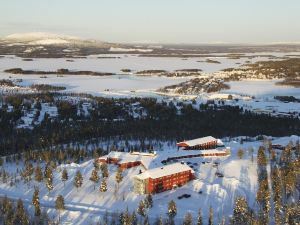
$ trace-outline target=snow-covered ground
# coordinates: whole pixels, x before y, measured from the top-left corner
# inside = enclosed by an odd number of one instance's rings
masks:
[[[231,147],[231,156],[224,158],[200,158],[186,159],[186,162],[194,168],[197,178],[186,185],[177,189],[154,195],[154,206],[148,212],[151,222],[159,215],[166,216],[168,201],[173,200],[176,202],[178,211],[175,222],[180,223],[186,212],[191,212],[195,220],[196,218],[198,209],[202,207],[205,224],[207,219],[209,206],[213,206],[216,222],[221,219],[221,215],[229,216],[232,212],[235,196],[245,196],[250,206],[256,208],[255,198],[257,186],[257,178],[256,155],[258,147],[264,144],[262,141],[245,142],[241,143],[237,140],[228,141],[224,140],[225,145]],[[120,185],[119,191],[115,191],[115,174],[117,168],[113,165],[109,165],[108,192],[102,193],[98,190],[99,182],[94,191],[94,184],[88,180],[93,169],[93,159],[79,164],[67,164],[59,166],[54,172],[54,188],[49,195],[44,183],[37,183],[33,181],[29,184],[25,184],[21,181],[17,181],[15,185],[11,186],[8,181],[7,183],[0,182],[0,196],[6,195],[15,199],[22,198],[26,204],[31,205],[31,198],[34,190],[34,185],[40,187],[40,196],[41,206],[47,209],[50,215],[55,215],[54,203],[56,196],[60,194],[64,196],[66,205],[66,209],[62,214],[62,222],[65,224],[85,224],[96,223],[106,212],[123,211],[127,206],[129,211],[135,210],[138,204],[145,196],[138,195],[132,192],[133,186],[132,179],[139,171],[139,167],[128,169],[123,173],[124,178]],[[297,135],[292,137],[273,138],[271,143],[285,145],[291,141],[295,142],[300,139]],[[83,175],[84,179],[82,187],[77,190],[73,185],[73,180],[75,173],[79,170]],[[20,171],[23,167],[22,163],[17,164],[5,163],[2,168],[15,175],[17,170]],[[60,180],[62,168],[67,168],[69,175],[69,179],[65,185]],[[165,145],[162,151],[177,151],[176,147]],[[244,151],[244,155],[242,159],[237,158],[237,152],[241,147]],[[216,170],[224,174],[224,178],[218,178],[215,174]],[[177,199],[183,194],[191,194],[190,198]],[[254,149],[253,158],[250,148]],[[216,161],[220,163],[217,167],[214,164]],[[164,154],[164,152],[158,152],[158,154]],[[16,180],[20,180],[17,175]],[[31,206],[28,209],[33,210]],[[202,191],[201,195],[198,191]]]
[[[111,55],[92,55],[85,58],[71,59],[75,62],[69,62],[66,58],[50,59],[33,59],[33,61],[23,61],[21,58],[13,56],[6,56],[0,59],[0,79],[22,79],[21,86],[28,86],[32,84],[48,84],[62,86],[66,87],[66,92],[89,93],[97,96],[114,97],[154,97],[159,98],[163,95],[167,98],[175,98],[180,101],[186,98],[194,98],[198,97],[185,95],[158,93],[156,90],[163,87],[178,84],[192,78],[190,77],[180,78],[170,77],[148,76],[139,76],[132,74],[122,74],[121,69],[130,69],[134,72],[151,69],[155,69],[173,71],[179,69],[202,69],[205,76],[225,68],[236,67],[248,61],[253,62],[260,60],[268,60],[267,55],[273,55],[277,57],[283,57],[286,55],[296,55],[300,53],[271,53],[247,54],[250,58],[230,59],[226,57],[220,57],[227,54],[215,54],[217,57],[197,57],[184,59],[173,57],[138,57],[138,55],[113,54]],[[225,101],[226,104],[235,105],[240,105],[245,108],[259,112],[262,111],[273,111],[285,113],[300,111],[300,103],[292,103],[288,104],[277,101],[273,97],[277,95],[300,97],[300,88],[296,88],[276,85],[276,81],[268,80],[245,80],[247,81],[228,82],[231,88],[218,93],[206,94],[204,93],[197,96],[203,100],[214,99],[219,99],[218,95],[228,94],[234,95],[242,101],[237,102],[229,101]],[[113,76],[76,76],[68,75],[61,77],[54,75],[47,75],[47,78],[43,78],[39,75],[15,75],[4,73],[5,69],[13,68],[19,67],[25,70],[33,70],[54,71],[58,69],[65,68],[72,70],[84,70],[104,72],[110,72],[118,74]],[[23,92],[32,92],[31,89],[10,87],[2,87],[0,91],[4,93]],[[207,59],[218,60],[220,64],[204,62]],[[222,76],[222,73],[217,72],[215,76]],[[253,57],[256,55],[261,55],[261,57]],[[255,96],[254,100],[250,98],[251,96]],[[248,96],[247,101],[243,96]],[[202,97],[205,94],[206,98]]]
[[[244,95],[248,95],[258,97],[270,97],[283,95],[288,96],[293,96],[297,98],[300,98],[300,88],[297,88],[289,86],[276,85],[276,83],[280,80],[245,80],[241,81],[234,81],[226,83],[230,85],[230,89],[221,91],[221,93],[237,94]]]

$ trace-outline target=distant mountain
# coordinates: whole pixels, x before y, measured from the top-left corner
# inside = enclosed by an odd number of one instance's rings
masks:
[[[32,32],[30,33],[18,33],[9,35],[3,38],[2,39],[2,40],[11,45],[33,45],[31,46],[44,45],[67,45],[92,46],[108,48],[116,45],[104,42],[95,40],[89,40],[67,35],[63,35],[50,33],[38,32]]]

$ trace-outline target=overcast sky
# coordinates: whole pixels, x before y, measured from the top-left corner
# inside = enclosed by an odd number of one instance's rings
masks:
[[[165,43],[258,43],[285,42],[300,42],[300,0],[0,0],[0,36],[5,36],[12,33],[29,32],[47,32],[63,34],[114,42],[142,42]]]

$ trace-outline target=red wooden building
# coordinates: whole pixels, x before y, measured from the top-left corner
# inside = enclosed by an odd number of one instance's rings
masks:
[[[99,158],[98,161],[100,163],[105,163],[118,165],[122,170],[142,165],[145,169],[148,168],[144,165],[146,165],[157,155],[153,153],[149,153],[131,152],[132,153],[124,152],[119,152],[111,151],[107,156]]]
[[[215,138],[211,136],[206,136],[208,137],[204,137],[192,140],[185,141],[177,143],[177,146],[182,148],[185,150],[201,150],[210,149],[214,149],[216,148],[218,144],[218,140]]]
[[[185,184],[194,178],[194,171],[187,165],[183,163],[176,163],[154,169],[148,170],[134,177],[134,192],[141,194],[153,193],[157,193],[169,190],[181,186]]]

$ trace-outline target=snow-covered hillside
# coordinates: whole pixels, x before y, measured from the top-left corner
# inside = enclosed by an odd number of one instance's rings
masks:
[[[79,41],[80,39],[76,37],[71,36],[54,34],[50,33],[38,32],[34,32],[30,33],[19,33],[8,35],[3,39],[12,42],[24,42],[30,45],[42,45],[61,44],[67,44],[71,43],[75,41]]]
[[[57,195],[63,195],[65,199],[66,210],[62,212],[61,219],[64,224],[88,224],[100,222],[106,212],[111,213],[125,210],[127,206],[130,212],[136,210],[138,204],[145,196],[138,195],[133,192],[133,176],[137,174],[141,168],[137,167],[129,169],[123,172],[124,177],[119,189],[116,188],[116,181],[115,179],[117,167],[113,165],[109,165],[109,177],[107,180],[108,188],[107,192],[99,192],[100,181],[95,188],[93,182],[89,178],[94,167],[93,159],[79,164],[72,163],[70,164],[63,164],[57,167],[53,173],[54,177],[54,188],[49,194],[44,182],[39,183],[35,181],[26,184],[20,179],[19,172],[23,167],[23,163],[5,163],[2,169],[10,173],[10,177],[7,182],[0,181],[0,195],[9,197],[13,199],[21,198],[27,204],[30,211],[33,211],[31,200],[35,185],[40,188],[40,200],[42,208],[47,209],[51,216],[57,215],[53,205]],[[190,182],[186,185],[177,189],[154,195],[153,197],[154,205],[148,212],[150,221],[154,221],[159,215],[166,217],[168,201],[175,200],[177,207],[177,215],[175,218],[176,224],[180,224],[186,212],[190,212],[196,220],[198,209],[202,208],[203,212],[204,224],[207,220],[209,207],[213,207],[216,223],[222,219],[220,215],[231,216],[235,197],[240,196],[245,196],[251,208],[257,208],[255,200],[257,185],[257,172],[256,155],[258,147],[265,144],[261,141],[243,142],[242,145],[238,138],[235,140],[228,141],[224,140],[225,145],[231,146],[231,156],[224,158],[200,158],[186,159],[185,162],[193,166],[196,173],[196,179]],[[295,142],[300,139],[297,135],[292,137],[273,138],[271,143],[276,144],[286,145],[291,141]],[[82,187],[76,189],[73,184],[75,174],[79,170],[84,178]],[[61,181],[61,173],[63,169],[67,169],[69,178],[65,184]],[[162,149],[177,152],[176,146],[169,146],[166,144]],[[236,154],[241,147],[245,151],[241,160]],[[188,194],[192,197],[179,199],[177,198],[184,194]],[[214,174],[218,171],[224,174],[223,178],[218,177]],[[218,166],[213,162],[219,162]],[[254,151],[250,151],[253,147]]]

